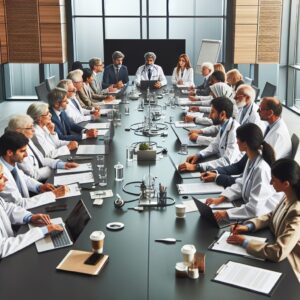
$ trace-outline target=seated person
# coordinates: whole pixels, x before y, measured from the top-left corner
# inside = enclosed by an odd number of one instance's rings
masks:
[[[113,64],[108,65],[104,70],[103,76],[102,87],[105,89],[111,86],[112,84],[113,88],[122,89],[128,83],[129,79],[127,67],[123,65],[123,61],[125,56],[121,51],[115,51],[112,55]]]
[[[76,163],[63,162],[62,160],[45,157],[41,151],[36,147],[32,140],[34,133],[34,127],[32,118],[28,115],[14,115],[9,121],[7,129],[11,131],[16,131],[24,134],[29,141],[27,151],[28,156],[20,163],[18,163],[18,167],[26,174],[31,177],[39,181],[44,181],[50,177],[55,169],[69,169],[74,168],[79,165]]]
[[[88,130],[81,126],[71,121],[67,116],[64,110],[65,110],[68,104],[67,91],[63,89],[59,88],[53,88],[48,95],[49,110],[52,115],[51,121],[55,124],[55,129],[59,137],[59,139],[64,140],[73,141],[71,140],[80,141],[88,138],[96,138],[98,133],[96,129],[88,129]]]
[[[187,54],[181,54],[179,57],[177,65],[174,69],[172,76],[172,84],[176,85],[176,84],[189,86],[194,86],[194,74],[193,69],[191,65],[190,60]]]
[[[282,197],[280,194],[276,194],[274,188],[270,185],[271,175],[270,165],[274,162],[275,158],[274,152],[271,146],[264,141],[263,135],[261,129],[255,124],[249,123],[241,126],[236,129],[237,143],[241,152],[245,151],[248,159],[242,178],[238,178],[234,184],[223,191],[219,197],[215,198],[208,198],[206,201],[206,205],[219,204],[225,201],[231,201],[242,198],[244,203],[239,207],[214,212],[216,220],[227,219],[247,219],[267,213],[271,211]],[[270,200],[268,200],[272,198],[272,204]]]
[[[56,198],[64,196],[68,190],[68,187],[62,186],[56,188],[51,184],[43,184],[27,175],[21,170],[19,169],[17,164],[22,162],[27,155],[27,147],[29,140],[21,133],[17,132],[7,131],[0,138],[0,163],[2,164],[4,176],[8,179],[8,181],[3,191],[0,192],[0,196],[7,202],[12,202],[17,205],[28,209],[43,205],[46,200],[55,200]],[[30,192],[38,195],[30,197]]]
[[[233,233],[228,239],[227,242],[232,244],[239,245],[245,248],[248,253],[258,258],[265,259],[275,262],[282,261],[287,257],[300,283],[300,168],[296,161],[289,159],[280,159],[273,164],[271,169],[272,177],[272,184],[277,192],[284,192],[284,195],[277,207],[272,212],[247,221],[242,225],[235,226]],[[275,241],[260,242],[247,240],[247,236],[241,234],[254,232],[265,228],[269,228],[275,237]]]
[[[83,70],[83,66],[81,62],[79,61],[75,61],[72,63],[71,70],[69,71],[73,71],[78,69]]]
[[[186,162],[179,165],[179,171],[184,172],[207,171],[220,166],[225,166],[237,161],[242,157],[236,141],[236,130],[240,123],[232,119],[233,107],[232,101],[225,97],[212,99],[210,117],[213,121],[213,125],[221,125],[217,135],[210,144],[210,145],[198,153],[198,154],[187,157]],[[203,162],[204,159],[211,156],[218,156],[218,158],[207,162]]]
[[[66,113],[69,119],[73,122],[77,124],[82,122],[95,120],[99,120],[100,116],[100,109],[93,107],[90,109],[83,108],[76,97],[76,90],[74,86],[72,81],[70,79],[66,79],[60,81],[57,86],[58,87],[66,90],[67,94],[68,104],[65,110]]]
[[[236,91],[241,84],[244,84],[243,77],[243,76],[239,71],[238,69],[230,69],[226,74],[227,83],[231,86],[234,91]]]
[[[147,52],[144,56],[145,60],[145,64],[141,66],[137,69],[135,82],[137,86],[140,86],[142,80],[155,80],[157,81],[154,86],[154,88],[158,89],[162,87],[163,86],[167,85],[167,81],[162,68],[158,65],[155,64],[156,57],[155,53],[151,52]]]
[[[62,231],[63,229],[60,225],[52,224],[49,215],[41,214],[34,214],[15,204],[6,202],[0,197],[0,258],[6,257],[28,246],[42,238],[49,233],[57,231]],[[29,229],[26,233],[15,236],[14,232],[11,225],[14,224],[27,224],[29,223],[36,224],[45,226]],[[0,193],[4,190],[6,185],[7,179],[4,174],[2,164],[0,164]]]
[[[45,157],[56,158],[59,156],[70,155],[70,151],[74,150],[78,148],[78,143],[75,141],[69,141],[59,140],[58,136],[54,129],[55,127],[51,120],[51,115],[48,104],[41,102],[36,102],[31,104],[27,110],[27,114],[33,119],[34,123],[34,127],[35,131],[32,140],[35,145]]]
[[[211,75],[214,71],[214,67],[212,63],[208,62],[204,62],[201,66],[201,71],[202,75],[204,78],[203,83],[199,86],[196,87],[196,89],[191,89],[190,93],[188,94],[191,96],[197,95],[202,96],[208,96],[210,93],[210,88],[209,90],[210,82],[210,77]]]
[[[93,80],[90,85],[92,89],[95,94],[101,94],[102,90],[102,82],[101,82],[99,74],[103,72],[104,68],[104,64],[100,58],[94,57],[89,60],[89,66],[92,72]]]
[[[224,65],[220,63],[215,63],[214,66],[214,71],[220,71],[224,73],[225,77],[225,83],[226,81],[226,73]]]

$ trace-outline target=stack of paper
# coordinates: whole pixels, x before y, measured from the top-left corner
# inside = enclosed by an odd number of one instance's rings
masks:
[[[61,199],[71,197],[77,196],[81,195],[81,190],[77,183],[73,184],[68,185],[69,191],[63,196],[57,198],[57,199]]]
[[[220,193],[225,190],[224,189],[222,186],[218,186],[215,182],[211,182],[203,183],[205,182],[200,182],[198,183],[193,183],[177,184],[178,191],[180,195],[189,194],[211,194]]]
[[[184,128],[191,127],[196,127],[196,124],[193,122],[189,122],[187,123],[183,121],[176,121],[175,123],[175,127],[177,128],[181,128],[186,127]]]
[[[105,154],[105,145],[79,145],[78,149],[77,150],[76,155],[101,155]]]
[[[58,176],[54,176],[54,185],[58,186],[59,185],[66,185],[74,183],[84,184],[85,183],[92,183],[94,182],[93,173],[91,172],[84,172],[86,173],[71,174]]]
[[[213,209],[219,210],[217,209],[227,209],[232,208],[235,206],[230,202],[226,201],[216,205],[213,204],[209,206]],[[186,206],[186,212],[193,212],[198,211],[198,209],[194,201],[195,200],[188,200],[183,202]],[[203,203],[207,202],[206,201],[206,199],[197,199]]]
[[[74,173],[90,171],[92,170],[92,164],[90,163],[82,163],[84,164],[79,164],[79,166],[75,168],[69,169],[57,169],[57,174]]]
[[[85,128],[88,129],[95,129],[93,128],[100,129],[109,129],[110,125],[110,123],[108,122],[104,122],[106,123],[89,123],[85,125]]]

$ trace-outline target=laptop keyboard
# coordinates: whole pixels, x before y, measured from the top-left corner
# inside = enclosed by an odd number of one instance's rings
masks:
[[[71,242],[67,234],[65,229],[61,232],[51,232],[50,235],[55,248],[57,248],[69,245]],[[60,225],[62,225],[61,223]]]

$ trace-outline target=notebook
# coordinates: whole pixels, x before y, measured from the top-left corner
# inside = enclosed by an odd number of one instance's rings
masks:
[[[65,229],[61,232],[54,232],[49,234],[44,238],[36,242],[35,243],[37,250],[39,253],[72,245],[77,239],[91,218],[91,216],[82,200],[79,200],[65,221],[65,224],[61,218],[57,218],[51,219],[52,223],[61,225]],[[31,228],[36,227],[30,223],[29,226]]]

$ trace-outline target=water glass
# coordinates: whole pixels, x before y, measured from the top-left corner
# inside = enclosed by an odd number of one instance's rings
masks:
[[[108,121],[113,121],[113,118],[114,114],[113,110],[109,110],[107,114],[107,117]]]
[[[106,186],[107,184],[107,168],[103,166],[99,168],[99,186]]]

